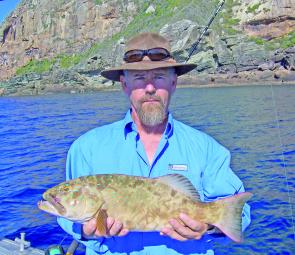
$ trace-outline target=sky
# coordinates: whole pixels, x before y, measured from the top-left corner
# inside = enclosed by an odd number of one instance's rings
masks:
[[[0,0],[0,25],[4,20],[15,8],[20,1],[21,0]]]

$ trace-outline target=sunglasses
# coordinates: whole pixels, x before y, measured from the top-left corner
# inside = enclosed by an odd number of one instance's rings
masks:
[[[151,61],[160,61],[170,57],[172,57],[169,52],[169,51],[163,48],[151,48],[153,49],[143,50],[138,49],[127,51],[124,55],[123,60],[128,63],[137,62],[141,61],[144,57],[144,56],[148,56]]]

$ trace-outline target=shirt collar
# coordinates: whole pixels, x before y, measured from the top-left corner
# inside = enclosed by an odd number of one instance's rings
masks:
[[[174,127],[174,123],[172,114],[169,111],[168,116],[168,120],[166,128],[164,134],[166,139],[167,138],[168,138],[172,136]]]
[[[135,124],[131,116],[131,109],[129,109],[126,114],[124,120],[123,118],[124,128],[124,134],[125,140],[129,133],[133,131],[137,132],[137,129]],[[171,113],[168,113],[168,120],[166,128],[164,134],[166,139],[170,137],[173,133],[173,126],[174,128],[173,121],[173,117]]]
[[[131,109],[129,109],[126,114],[124,120],[123,118],[124,128],[124,134],[125,140],[128,134],[129,133],[133,131],[136,131],[137,133],[136,125],[135,125],[131,116]]]

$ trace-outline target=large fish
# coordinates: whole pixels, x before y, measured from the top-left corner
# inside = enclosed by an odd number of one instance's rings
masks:
[[[106,233],[106,219],[108,215],[121,221],[126,229],[138,231],[159,231],[168,224],[168,220],[178,217],[181,212],[185,213],[194,219],[215,226],[231,239],[237,242],[242,241],[241,220],[242,210],[245,202],[251,198],[252,194],[247,192],[242,193],[208,203],[201,202],[199,195],[194,187],[186,177],[176,174],[168,175],[156,178],[148,178],[123,175],[100,174],[102,175],[85,176],[62,183],[46,191],[43,195],[45,201],[41,201],[37,204],[40,209],[57,216],[63,217],[73,221],[82,223],[93,218],[97,218],[97,227],[101,233]]]

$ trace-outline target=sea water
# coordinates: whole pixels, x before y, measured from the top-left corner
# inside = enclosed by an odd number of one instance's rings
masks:
[[[207,88],[186,88],[178,89],[172,99],[170,110],[175,118],[211,135],[232,152],[232,168],[243,181],[247,191],[251,192],[255,195],[249,202],[252,212],[252,223],[244,234],[245,241],[241,244],[231,243],[216,245],[216,254],[295,254],[295,119],[295,85],[282,85],[280,86],[258,86]],[[113,91],[88,94],[63,94],[29,97],[0,97],[0,237],[14,238],[24,231],[34,247],[45,249],[50,245],[62,243],[65,248],[73,239],[57,225],[55,217],[40,211],[37,207],[37,202],[45,190],[65,180],[65,162],[67,150],[75,139],[88,130],[123,118],[128,108],[128,101],[121,91]],[[83,254],[82,247],[78,254]]]

